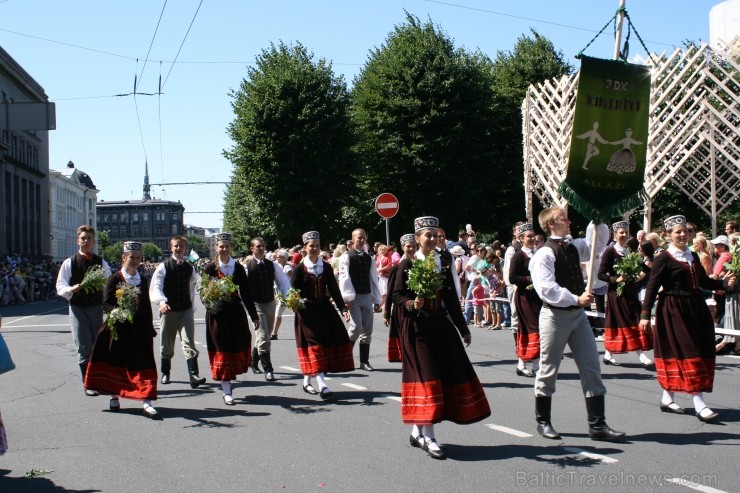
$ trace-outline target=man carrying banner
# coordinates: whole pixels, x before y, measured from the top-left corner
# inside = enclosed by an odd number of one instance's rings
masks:
[[[598,352],[590,325],[585,312],[593,300],[593,294],[586,292],[579,262],[588,260],[592,244],[588,239],[564,240],[570,231],[570,221],[564,208],[552,207],[542,211],[539,216],[539,224],[548,235],[548,239],[532,258],[529,265],[534,288],[543,302],[539,320],[540,336],[540,368],[535,381],[535,406],[538,434],[549,439],[561,439],[560,435],[551,424],[551,404],[559,369],[566,343],[570,348],[579,371],[586,402],[590,437],[594,440],[614,441],[625,435],[612,429],[605,422],[605,399],[606,389],[601,378]],[[602,249],[609,238],[608,228],[603,224],[597,226],[596,249]],[[593,238],[594,224],[589,224],[586,238]]]

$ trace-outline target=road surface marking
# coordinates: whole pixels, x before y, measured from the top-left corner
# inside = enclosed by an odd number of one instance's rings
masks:
[[[43,315],[61,310],[68,310],[68,305],[63,306],[54,309],[24,317],[19,318],[15,320],[7,321],[7,319],[11,317],[5,317],[6,321],[3,322],[3,326],[7,326],[21,321],[30,318],[37,316]]]
[[[284,369],[289,371],[296,372],[300,373],[300,369],[294,368],[295,367],[284,366],[280,366],[281,369]]]
[[[679,478],[673,478],[668,480],[669,482],[674,484],[683,486],[699,491],[707,493],[727,493],[727,492],[697,483],[689,481]]]
[[[601,461],[605,463],[615,463],[619,460],[606,456],[585,451],[577,448],[571,447],[564,447],[564,449],[570,452],[592,459]]]
[[[342,383],[342,385],[356,390],[367,390],[367,387],[365,387],[350,383]]]
[[[524,438],[532,437],[534,435],[524,432],[503,426],[494,424],[487,424],[484,425],[491,429],[512,435],[517,437]]]
[[[401,397],[392,395],[387,395],[386,398],[392,400],[399,402],[403,401],[402,400]]]
[[[15,325],[11,328],[22,328],[43,327],[70,327],[70,323],[66,323],[64,324],[41,324],[19,325]],[[7,324],[3,324],[5,325],[9,325],[9,323]]]

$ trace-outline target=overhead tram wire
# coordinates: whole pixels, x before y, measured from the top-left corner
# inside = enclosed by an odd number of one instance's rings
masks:
[[[173,60],[169,70],[165,78],[164,83],[161,84],[160,91],[164,87],[174,67],[178,57],[186,40],[195,20],[202,5],[203,0],[201,0],[197,8],[188,28],[178,50],[174,60]]]
[[[141,73],[139,75],[139,80],[141,80],[147,63],[158,31],[164,12],[165,8],[167,4],[167,0],[165,0],[154,32],[150,44],[142,69]]]

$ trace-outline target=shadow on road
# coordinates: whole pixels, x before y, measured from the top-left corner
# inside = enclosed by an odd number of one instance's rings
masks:
[[[49,479],[45,477],[9,477],[10,470],[0,469],[0,491],[10,493],[59,493],[63,492],[76,493],[90,493],[102,491],[100,490],[87,489],[83,490],[72,490],[57,486]]]
[[[523,458],[546,463],[560,468],[581,467],[588,467],[603,464],[601,460],[585,457],[568,450],[559,445],[551,446],[511,445],[511,444],[496,446],[474,446],[451,444],[444,444],[443,448],[445,453],[450,460],[465,461],[490,461]],[[593,452],[600,454],[617,454],[623,452],[619,449],[594,449]],[[582,447],[584,451],[591,452],[587,447]]]

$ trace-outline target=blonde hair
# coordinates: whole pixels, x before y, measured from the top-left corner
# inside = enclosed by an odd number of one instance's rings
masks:
[[[550,207],[541,211],[538,217],[538,222],[542,230],[549,234],[547,223],[554,221],[555,215],[559,212],[565,210],[560,207]]]

